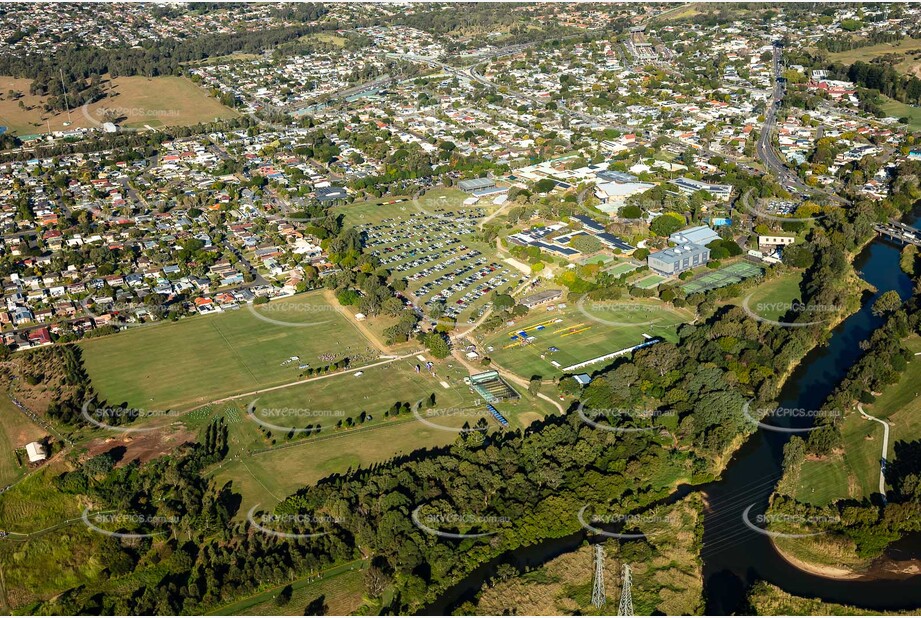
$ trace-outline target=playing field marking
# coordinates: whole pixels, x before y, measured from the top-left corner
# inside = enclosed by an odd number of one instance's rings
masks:
[[[560,337],[567,337],[571,335],[574,335],[582,333],[592,328],[591,326],[587,326],[587,327],[564,334]]]
[[[259,384],[259,380],[245,362],[243,358],[216,324],[216,321],[211,321],[210,324],[215,331],[219,334],[232,354],[251,377],[255,384]]]
[[[586,323],[582,322],[577,324],[565,327],[557,330],[552,333],[554,335],[559,333],[569,331],[573,329],[576,329],[585,325],[585,324]]]

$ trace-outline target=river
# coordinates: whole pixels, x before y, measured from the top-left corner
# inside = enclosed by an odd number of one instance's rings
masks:
[[[727,615],[745,611],[745,596],[751,585],[759,580],[769,581],[792,594],[871,609],[911,609],[921,607],[921,577],[835,580],[801,571],[783,559],[774,548],[769,537],[750,530],[743,522],[742,513],[752,504],[751,518],[763,512],[781,474],[783,447],[792,434],[758,430],[735,455],[719,480],[699,488],[708,498],[710,509],[704,520],[704,588],[707,615]],[[911,295],[912,283],[899,267],[900,247],[878,239],[870,243],[856,258],[854,265],[864,279],[876,288],[875,293],[866,295],[861,310],[850,316],[834,329],[827,345],[812,350],[787,380],[779,396],[779,406],[787,408],[817,410],[861,354],[858,344],[883,323],[871,313],[872,304],[880,294],[895,289],[904,299]],[[522,570],[539,566],[561,554],[578,548],[588,535],[584,531],[563,538],[550,540],[506,554],[476,569],[421,613],[429,615],[446,614],[464,600],[471,599],[502,563],[509,563]],[[919,555],[918,538],[913,538],[887,554],[900,559]],[[917,228],[919,215],[905,220]]]

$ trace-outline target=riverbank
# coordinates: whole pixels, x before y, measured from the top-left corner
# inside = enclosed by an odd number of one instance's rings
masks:
[[[774,549],[781,558],[797,569],[826,578],[838,580],[852,580],[861,578],[862,574],[851,569],[831,566],[831,565],[815,563],[803,560],[787,552],[779,546],[775,539],[771,539],[771,543]]]
[[[820,616],[915,616],[917,612],[911,610],[884,612],[871,611],[853,606],[824,602],[819,599],[795,596],[788,593],[776,586],[764,582],[760,582],[754,586],[748,597],[748,612],[754,615],[799,616],[807,615]]]
[[[786,561],[796,568],[818,576],[841,581],[856,580],[889,579],[901,579],[921,575],[921,559],[913,559],[901,561],[895,560],[886,556],[881,556],[871,561],[867,561],[861,564],[862,568],[835,566],[828,564],[804,559],[793,554],[779,545],[775,539],[770,539],[775,551]]]

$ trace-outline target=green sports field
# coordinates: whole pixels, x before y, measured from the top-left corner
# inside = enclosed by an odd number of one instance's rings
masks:
[[[537,375],[547,378],[562,375],[562,368],[645,342],[643,334],[675,340],[677,326],[694,318],[690,313],[653,300],[630,299],[599,304],[587,301],[581,306],[585,313],[573,302],[566,309],[550,311],[538,308],[512,326],[503,328],[486,338],[487,354],[499,365],[525,378]],[[516,335],[520,330],[537,339],[527,345]],[[579,371],[591,372],[605,366],[605,361]],[[550,352],[549,347],[559,348],[557,352]],[[556,361],[561,366],[557,367],[551,361]]]
[[[320,356],[328,354],[337,359],[354,355],[377,356],[369,341],[319,292],[311,292],[256,307],[244,307],[223,314],[185,318],[173,323],[162,323],[135,328],[115,335],[81,342],[85,364],[97,393],[110,403],[128,402],[131,406],[161,410],[185,410],[230,395],[297,380],[301,376],[300,363],[315,367],[330,364]],[[270,323],[258,318],[252,311],[281,323]],[[284,362],[295,356],[299,357],[297,361]],[[312,326],[296,326],[313,322]]]
[[[416,373],[415,365],[421,363],[415,356],[365,370],[360,378],[351,372],[214,406],[191,413],[189,422],[202,428],[213,418],[223,415],[230,428],[229,439],[230,453],[225,463],[214,470],[214,478],[221,484],[232,480],[234,489],[243,495],[245,511],[254,504],[273,504],[299,488],[329,475],[368,465],[419,449],[448,445],[457,439],[458,433],[423,423],[410,413],[388,418],[383,414],[395,401],[417,402],[435,394],[434,416],[420,411],[420,416],[436,425],[458,428],[485,418],[493,431],[501,428],[489,415],[482,402],[462,380],[470,373],[453,360],[435,361],[435,376],[424,370]],[[496,406],[508,420],[512,429],[521,428],[555,410],[551,405],[516,387],[521,396],[519,401],[499,402]],[[255,416],[277,426],[302,428],[308,425],[320,425],[324,428],[315,436],[288,438],[284,431],[273,431],[270,438],[246,412],[255,399]],[[336,428],[337,421],[349,417],[356,419],[362,411],[371,416],[370,420],[350,428]]]

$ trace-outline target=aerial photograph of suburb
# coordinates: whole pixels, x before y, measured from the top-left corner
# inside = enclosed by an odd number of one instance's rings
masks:
[[[359,1],[0,1],[0,616],[921,616],[921,2]]]

